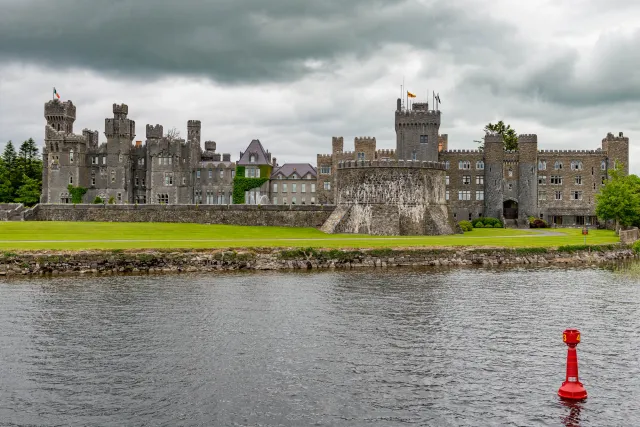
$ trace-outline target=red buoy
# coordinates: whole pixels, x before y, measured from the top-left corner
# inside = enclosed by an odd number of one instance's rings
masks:
[[[580,340],[580,332],[576,329],[568,329],[563,332],[563,340],[568,346],[566,373],[566,378],[559,389],[558,394],[561,398],[569,400],[581,400],[586,399],[587,393],[578,377],[578,364],[576,347]]]

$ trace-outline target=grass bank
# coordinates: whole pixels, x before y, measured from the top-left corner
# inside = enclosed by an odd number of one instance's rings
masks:
[[[170,249],[264,247],[365,248],[464,247],[488,247],[511,248],[575,246],[585,244],[580,229],[528,230],[498,229],[476,229],[463,235],[443,236],[407,236],[397,237],[350,235],[328,235],[312,228],[262,227],[219,225],[164,223],[111,223],[89,222],[0,222],[0,250],[76,250],[99,249]],[[586,240],[587,245],[600,245],[618,243],[620,239],[610,230],[590,230]]]

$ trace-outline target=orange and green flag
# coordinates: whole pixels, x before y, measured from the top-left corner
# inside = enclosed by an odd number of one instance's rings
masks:
[[[53,89],[53,95],[59,99],[60,99],[60,96],[55,87]]]

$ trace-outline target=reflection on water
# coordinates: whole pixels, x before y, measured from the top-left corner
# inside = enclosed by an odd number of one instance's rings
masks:
[[[298,273],[244,273],[201,275],[42,279],[0,282],[0,425],[114,425],[333,425],[355,426],[436,425],[640,425],[640,368],[637,357],[640,346],[640,278],[636,264],[625,264],[610,270],[600,268],[412,269]],[[582,330],[582,342],[579,349],[580,378],[590,395],[586,402],[571,405],[561,401],[556,394],[565,374],[566,347],[562,342],[562,331],[570,326]]]

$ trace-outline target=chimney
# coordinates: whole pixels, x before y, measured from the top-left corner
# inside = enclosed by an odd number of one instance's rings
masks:
[[[136,145],[134,146],[138,147],[141,147],[142,145],[142,141],[136,141]]]
[[[272,160],[272,165],[274,168],[277,167],[277,160],[274,156]]]

